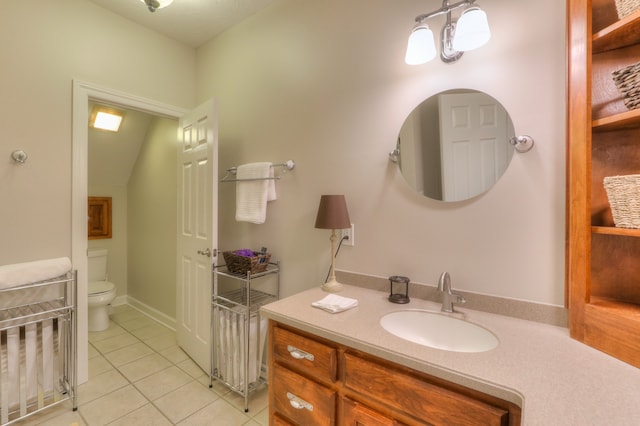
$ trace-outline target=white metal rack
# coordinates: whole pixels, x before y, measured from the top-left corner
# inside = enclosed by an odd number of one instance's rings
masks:
[[[77,284],[75,270],[57,278],[0,290],[0,424],[5,425],[17,422],[50,407],[72,399],[72,409],[77,410],[76,391],[77,384],[76,367],[76,314]]]
[[[222,383],[245,398],[245,412],[248,411],[249,394],[266,383],[266,368],[263,360],[264,344],[267,333],[266,322],[260,319],[260,307],[279,298],[279,277],[280,267],[278,262],[270,262],[266,270],[259,273],[235,274],[228,271],[226,265],[214,266],[213,271],[212,309],[211,322],[211,353],[210,388],[214,379]],[[260,286],[256,280],[265,281]],[[272,280],[265,280],[267,276],[272,276]]]

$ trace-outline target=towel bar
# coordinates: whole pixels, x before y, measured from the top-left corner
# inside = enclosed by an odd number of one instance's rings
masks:
[[[221,182],[229,182],[246,181],[269,180],[279,180],[283,174],[277,176],[271,177],[260,178],[242,179],[238,179],[231,177],[236,175],[237,167],[233,167],[226,170],[226,174],[221,180]],[[286,169],[282,173],[295,169],[295,162],[292,160],[285,161],[287,162],[277,164],[273,164],[272,167],[282,167]]]

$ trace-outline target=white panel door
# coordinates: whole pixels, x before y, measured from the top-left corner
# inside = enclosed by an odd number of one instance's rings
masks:
[[[217,244],[217,155],[218,149],[215,101],[211,100],[181,117],[178,132],[178,193],[177,278],[176,334],[178,345],[208,374],[210,367],[210,323],[212,276],[212,266],[216,264]]]
[[[496,100],[482,93],[440,94],[439,100],[441,153],[442,161],[443,201],[464,200],[484,192],[494,184],[506,169],[509,157],[508,140],[508,116],[506,110]]]

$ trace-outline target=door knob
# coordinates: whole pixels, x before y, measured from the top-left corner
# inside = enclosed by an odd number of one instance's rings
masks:
[[[204,250],[198,250],[197,252],[198,254],[208,256],[206,257],[211,257],[211,252],[209,248],[208,248]]]

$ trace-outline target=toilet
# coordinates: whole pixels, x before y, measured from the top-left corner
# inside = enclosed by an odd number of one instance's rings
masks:
[[[115,285],[107,280],[107,262],[108,250],[104,249],[88,249],[88,331],[101,331],[109,328],[109,305],[114,299],[116,295],[116,290]]]

